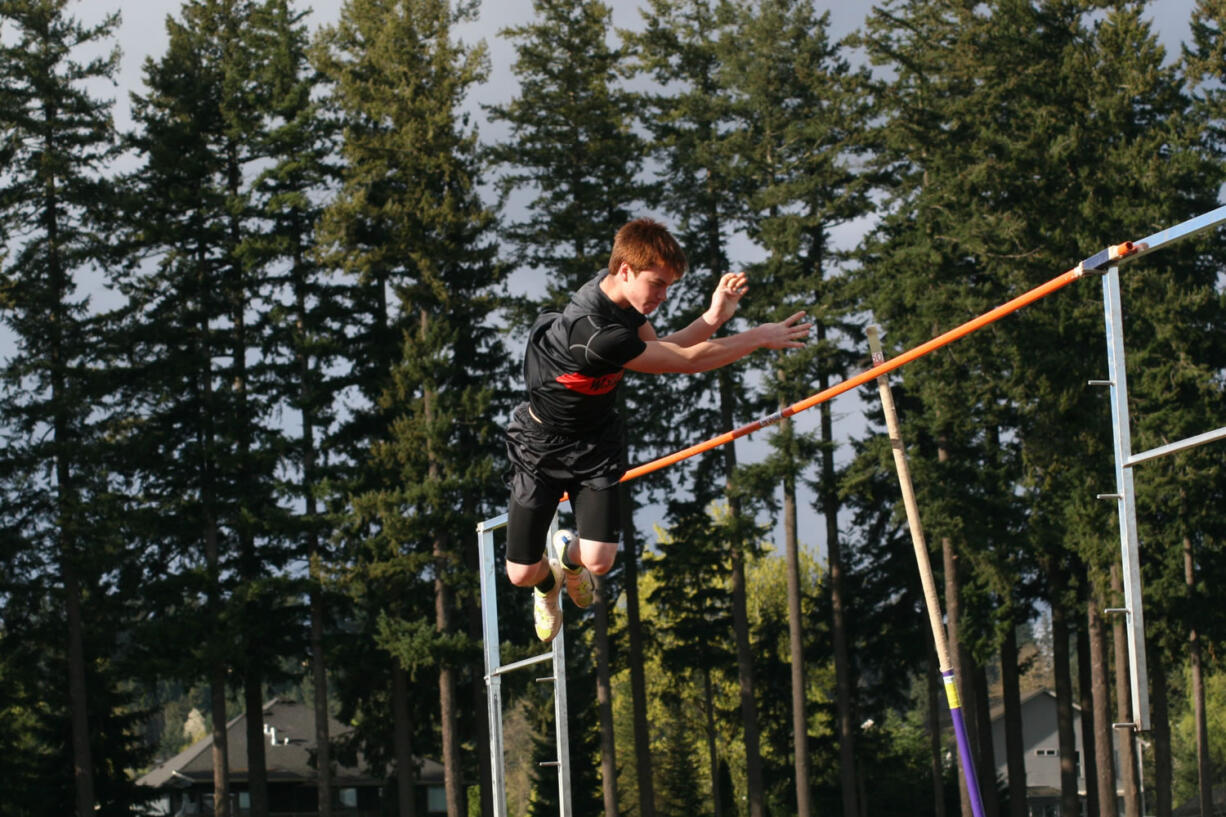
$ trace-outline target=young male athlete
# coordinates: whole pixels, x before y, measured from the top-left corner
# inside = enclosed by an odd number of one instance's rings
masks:
[[[716,330],[732,317],[748,287],[745,273],[725,273],[714,291],[707,311],[683,329],[659,339],[646,317],[666,299],[668,288],[680,278],[688,264],[683,250],[662,223],[640,218],[623,226],[616,234],[608,267],[576,292],[562,312],[544,313],[531,329],[524,364],[528,401],[517,406],[507,430],[507,447],[511,465],[506,574],[515,586],[533,587],[536,634],[547,643],[560,631],[562,619],[559,596],[563,583],[576,606],[588,607],[593,599],[593,574],[605,574],[614,564],[620,532],[617,486],[626,469],[622,424],[615,410],[618,387],[626,370],[651,374],[700,372],[722,367],[760,348],[783,349],[803,346],[812,324],[800,322],[803,312],[729,336],[711,339]],[[560,559],[546,559],[546,534],[563,493],[569,493],[579,535],[560,530],[554,540]]]

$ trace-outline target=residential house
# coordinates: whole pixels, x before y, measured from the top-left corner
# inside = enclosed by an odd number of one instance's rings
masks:
[[[1061,790],[1059,745],[1057,726],[1057,701],[1055,693],[1046,689],[1041,689],[1024,696],[1021,701],[1022,738],[1026,779],[1028,814],[1032,817],[1060,817]],[[1007,779],[1007,765],[1003,705],[991,711],[994,760],[997,780]],[[1085,776],[1080,707],[1074,705],[1074,734],[1077,787],[1084,815],[1087,782]],[[1116,776],[1115,790],[1119,804],[1119,813],[1123,813],[1123,789],[1119,773],[1119,734],[1113,729],[1113,741]]]
[[[314,764],[315,746],[315,718],[313,706],[276,698],[264,705],[263,719],[270,812],[273,817],[309,817],[318,813],[317,772]],[[212,735],[206,736],[137,779],[139,784],[158,789],[162,795],[156,806],[156,813],[173,817],[213,814]],[[396,796],[387,774],[367,769],[359,756],[357,768],[334,765],[333,777],[334,813],[338,817],[383,817],[385,798]],[[231,813],[241,815],[250,813],[247,760],[247,727],[245,712],[227,722],[227,732],[232,808]],[[420,760],[417,784],[417,814],[446,814],[442,766],[437,761]],[[341,738],[350,730],[335,720],[330,720],[330,738]]]

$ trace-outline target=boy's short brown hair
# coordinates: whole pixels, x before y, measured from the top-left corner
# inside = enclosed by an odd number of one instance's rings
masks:
[[[614,275],[623,263],[628,263],[635,272],[648,268],[661,268],[671,272],[679,279],[688,265],[686,256],[679,244],[664,225],[650,218],[640,218],[631,221],[620,228],[616,234],[609,263],[609,273]]]

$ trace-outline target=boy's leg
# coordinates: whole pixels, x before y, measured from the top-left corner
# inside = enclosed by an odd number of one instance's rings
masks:
[[[548,530],[555,512],[545,508],[529,508],[521,504],[512,496],[508,508],[506,569],[508,577],[513,585],[523,587],[533,587],[545,581],[551,575],[545,547]]]
[[[570,564],[581,564],[597,575],[603,575],[612,568],[616,557],[620,535],[620,516],[619,487],[615,485],[609,488],[597,490],[581,486],[573,496],[572,505],[575,511],[579,540],[578,554],[572,544],[568,555]]]
[[[556,560],[550,560],[545,552],[545,539],[554,512],[545,508],[527,508],[512,497],[508,511],[507,574],[514,585],[533,587],[533,610],[535,631],[541,641],[549,643],[556,637],[562,626],[562,614],[560,602],[563,570]]]

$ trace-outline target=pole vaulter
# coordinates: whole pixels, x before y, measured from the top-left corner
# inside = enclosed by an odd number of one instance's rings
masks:
[[[1080,279],[1088,272],[1100,272],[1111,262],[1145,250],[1147,246],[1129,241],[1104,249],[1064,273],[957,327],[833,386],[794,403],[776,412],[707,440],[630,469],[621,478],[622,483],[632,480],[728,443],[813,407],[860,386],[970,334]],[[561,502],[567,501],[568,496],[563,495]]]

